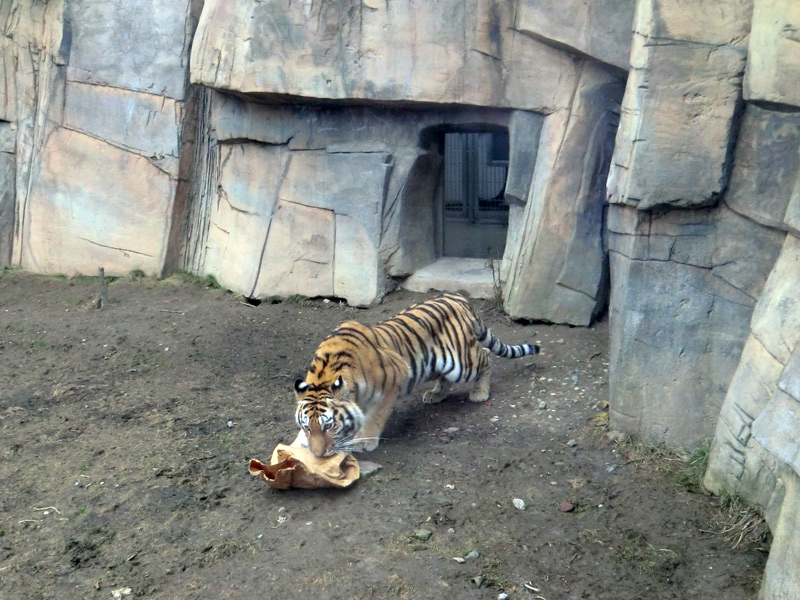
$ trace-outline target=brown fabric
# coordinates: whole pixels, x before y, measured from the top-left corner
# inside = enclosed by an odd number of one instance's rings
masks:
[[[320,458],[313,455],[307,448],[295,444],[288,446],[281,443],[274,449],[269,466],[255,459],[250,459],[249,468],[251,475],[258,476],[270,486],[277,489],[334,487],[341,488],[347,487],[359,478],[360,471],[357,459],[350,454],[338,453],[330,457]]]

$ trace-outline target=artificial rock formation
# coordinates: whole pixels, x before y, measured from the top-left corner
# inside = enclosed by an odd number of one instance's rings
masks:
[[[514,317],[580,325],[590,324],[608,302],[611,335],[610,412],[612,426],[649,441],[690,447],[714,437],[706,483],[712,490],[737,492],[763,508],[775,537],[760,596],[765,600],[799,597],[797,519],[800,514],[798,301],[800,245],[800,13],[795,0],[615,0],[548,2],[537,0],[258,2],[242,0],[50,0],[0,0],[0,267],[19,266],[34,271],[120,275],[137,268],[158,276],[179,269],[215,277],[223,286],[249,297],[336,296],[358,306],[377,302],[389,287],[442,257],[443,136],[450,132],[507,132],[510,139],[504,197],[511,215],[500,275],[505,309]]]
[[[796,529],[800,486],[797,441],[800,430],[800,390],[796,384],[798,369],[800,262],[798,229],[800,110],[795,94],[800,53],[791,40],[800,18],[792,2],[734,1],[713,6],[703,3],[704,19],[693,19],[683,3],[655,0],[638,3],[629,79],[609,179],[608,239],[611,270],[611,322],[610,409],[612,426],[656,443],[694,447],[713,437],[705,483],[712,491],[736,493],[761,507],[775,535],[759,598],[772,600],[799,597],[800,585],[796,567],[800,551]]]

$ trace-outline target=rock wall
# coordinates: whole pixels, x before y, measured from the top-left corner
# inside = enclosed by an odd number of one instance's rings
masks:
[[[800,597],[798,517],[800,469],[797,440],[800,433],[800,387],[796,385],[800,331],[800,240],[797,227],[797,204],[800,199],[800,104],[797,93],[800,79],[800,47],[793,42],[800,20],[795,2],[732,1],[714,4],[665,0],[643,0],[637,3],[631,66],[608,184],[609,198],[608,229],[612,287],[610,309],[611,338],[610,395],[612,425],[654,443],[693,447],[714,437],[705,483],[712,491],[737,493],[763,508],[775,536],[759,598],[772,599]],[[702,9],[703,19],[693,18]]]
[[[2,91],[0,95],[0,118],[13,133],[14,141],[4,134],[3,153],[13,149],[13,158],[0,161],[0,173],[7,182],[12,169],[14,185],[3,196],[0,215],[7,215],[8,197],[15,203],[13,219],[2,219],[0,250],[7,245],[9,227],[14,232],[10,262],[38,272],[95,273],[101,264],[109,275],[120,275],[137,268],[154,275],[163,273],[177,185],[185,105],[187,52],[199,8],[186,0],[163,3],[141,0],[98,3],[85,0],[66,0],[42,3],[5,0],[0,11],[4,26]]]

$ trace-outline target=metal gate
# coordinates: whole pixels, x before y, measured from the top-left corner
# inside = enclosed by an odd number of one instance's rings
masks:
[[[509,207],[503,199],[507,173],[508,151],[508,133],[463,133],[445,133],[444,162],[443,208],[444,220],[444,255],[481,258],[501,258],[504,248],[508,222]]]

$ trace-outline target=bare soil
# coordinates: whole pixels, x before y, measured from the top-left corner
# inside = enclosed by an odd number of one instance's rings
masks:
[[[110,303],[100,311],[91,305],[99,289],[98,279],[41,277],[13,271],[0,274],[0,596],[4,599],[219,598],[350,598],[494,599],[503,591],[512,599],[754,599],[766,555],[754,549],[734,549],[707,530],[720,512],[713,498],[690,490],[667,471],[631,459],[604,435],[608,372],[608,326],[603,321],[590,329],[514,323],[486,305],[481,310],[489,326],[506,342],[538,341],[542,354],[514,361],[494,358],[492,398],[484,404],[469,403],[461,392],[432,407],[415,397],[400,400],[377,451],[359,457],[379,463],[383,469],[346,490],[275,491],[247,472],[248,458],[268,460],[274,445],[294,439],[292,380],[303,373],[319,341],[334,326],[348,318],[374,323],[427,296],[398,291],[370,310],[353,309],[335,301],[307,300],[250,306],[237,296],[185,277],[162,280],[124,278],[110,284]]]

